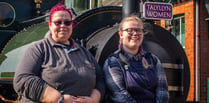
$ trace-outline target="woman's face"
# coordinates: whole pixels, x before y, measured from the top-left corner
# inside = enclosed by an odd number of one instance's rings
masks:
[[[64,44],[69,44],[69,40],[68,40],[70,37],[72,33],[72,19],[70,15],[67,11],[56,11],[52,16],[52,18],[50,22],[49,23],[49,27],[51,31],[52,35],[52,39],[56,42]]]
[[[122,41],[123,46],[125,49],[134,50],[139,50],[137,49],[141,46],[143,39],[143,24],[140,24],[136,21],[128,21],[124,22],[124,23],[122,27],[124,28],[119,32],[121,43]]]

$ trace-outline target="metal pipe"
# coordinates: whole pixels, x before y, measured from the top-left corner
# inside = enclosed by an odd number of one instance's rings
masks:
[[[90,0],[89,5],[89,9],[92,9],[92,0]]]
[[[199,19],[200,21],[199,16],[199,3],[200,5],[199,1],[201,0],[195,0],[195,8],[196,6],[195,11],[196,9],[195,13],[196,19],[195,23],[196,25],[195,30],[196,28],[195,33],[195,38],[196,36],[195,41],[195,101],[198,102],[199,100],[199,62],[200,64],[199,59],[199,55],[200,57],[199,52],[199,35],[200,37],[199,32]]]

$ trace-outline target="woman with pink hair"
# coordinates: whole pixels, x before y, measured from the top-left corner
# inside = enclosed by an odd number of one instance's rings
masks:
[[[50,12],[50,21],[48,22],[49,28],[51,32],[48,37],[33,43],[30,46],[23,56],[16,70],[14,80],[13,82],[15,91],[21,96],[21,103],[41,103],[39,102],[48,103],[99,103],[103,96],[105,91],[103,73],[101,69],[92,55],[84,48],[75,42],[71,37],[73,26],[72,14],[63,4],[58,4],[52,8]]]

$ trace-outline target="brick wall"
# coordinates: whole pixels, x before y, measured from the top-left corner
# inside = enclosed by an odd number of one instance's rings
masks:
[[[199,38],[200,42],[199,46],[200,52],[200,62],[199,60],[200,64],[200,89],[199,87],[200,93],[200,99],[201,103],[207,103],[207,80],[209,77],[209,45],[208,28],[208,22],[204,19],[209,18],[209,16],[204,3],[204,0],[200,0],[200,29],[199,27],[200,31],[200,40]]]
[[[173,15],[182,14],[184,14],[185,18],[185,52],[187,56],[190,68],[190,86],[188,95],[187,100],[188,101],[193,101],[194,97],[195,87],[194,83],[195,78],[193,77],[195,77],[194,73],[195,73],[194,69],[195,63],[195,56],[194,58],[195,52],[195,24],[194,26],[195,22],[195,17],[194,19],[195,15],[195,5],[194,1],[189,1],[191,2],[187,2],[183,4],[178,5],[173,8]]]

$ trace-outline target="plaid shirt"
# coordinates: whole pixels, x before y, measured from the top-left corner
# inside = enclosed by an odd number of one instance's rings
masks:
[[[111,56],[106,59],[103,70],[105,74],[105,80],[107,87],[109,91],[109,100],[115,103],[137,103],[136,99],[135,101],[134,99],[128,91],[127,91],[125,83],[125,79],[123,78],[124,70],[127,67],[124,67],[124,63],[122,61],[118,56],[119,55],[119,51],[117,51]],[[154,66],[157,70],[157,77],[158,82],[155,94],[156,99],[156,103],[168,103],[169,94],[168,91],[168,86],[166,76],[159,59],[154,55],[149,53],[145,53],[145,57],[149,64]],[[137,58],[132,56],[128,55],[130,56],[126,56],[128,60],[131,60],[133,58]]]

